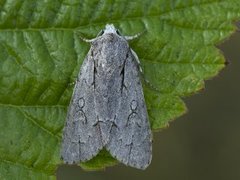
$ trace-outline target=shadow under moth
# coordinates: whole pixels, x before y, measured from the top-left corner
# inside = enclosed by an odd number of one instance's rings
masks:
[[[101,31],[97,37],[91,40],[83,39],[84,41],[92,43],[90,49],[81,67],[81,69],[75,84],[73,95],[69,106],[64,130],[61,155],[65,163],[72,164],[81,162],[85,162],[96,156],[101,149],[105,148],[114,157],[119,161],[129,166],[141,169],[145,169],[150,164],[152,155],[152,136],[146,108],[140,76],[140,67],[138,58],[135,52],[129,47],[128,40],[137,38],[139,34],[132,36],[122,36],[116,28],[112,25],[106,25],[105,29]]]

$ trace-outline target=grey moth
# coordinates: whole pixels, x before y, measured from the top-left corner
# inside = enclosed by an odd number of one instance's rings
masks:
[[[84,39],[83,40],[92,44],[90,49],[83,63],[75,84],[73,95],[69,106],[64,130],[61,155],[65,163],[71,164],[88,161],[98,154],[98,152],[104,148],[115,158],[126,165],[140,169],[145,169],[150,164],[152,155],[152,136],[140,77],[140,69],[138,57],[134,51],[129,46],[128,41],[139,36],[122,36],[116,28],[112,25],[107,24],[104,30],[102,30],[96,38],[90,40]]]

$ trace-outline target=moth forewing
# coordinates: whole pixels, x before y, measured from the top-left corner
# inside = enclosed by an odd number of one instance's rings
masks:
[[[62,147],[62,157],[64,162],[72,164],[86,161],[97,155],[100,150],[105,147],[116,159],[125,164],[140,169],[145,169],[150,163],[152,155],[152,137],[141,83],[139,75],[139,68],[137,55],[131,50],[125,37],[121,36],[113,25],[106,25],[105,30],[97,37],[91,40],[85,40],[91,43],[91,48],[84,61],[74,88],[74,92],[69,107],[67,115],[67,122],[64,131]]]

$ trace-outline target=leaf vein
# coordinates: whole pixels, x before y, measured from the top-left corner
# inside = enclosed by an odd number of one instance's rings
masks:
[[[39,108],[62,108],[64,109],[68,106],[62,105],[57,105],[59,104],[53,105],[22,105],[8,104],[4,104],[0,103],[0,106],[6,107],[10,107],[19,108],[19,107],[24,108],[32,108],[30,107]]]
[[[14,57],[15,61],[14,61],[20,68],[21,69],[25,71],[26,72],[31,73],[29,74],[34,75],[34,73],[21,62],[21,57],[19,57],[17,52],[15,51],[13,47],[12,47],[4,41],[3,45],[5,45],[5,46],[8,51],[8,52],[12,52],[8,54],[10,54]]]
[[[14,165],[19,167],[23,167],[27,169],[28,170],[39,173],[45,174],[49,176],[53,176],[55,174],[51,174],[51,173],[46,171],[42,171],[38,169],[34,168],[32,168],[21,162],[15,162],[11,160],[8,160],[0,158],[0,162],[1,161],[4,163]]]
[[[193,4],[180,7],[172,9],[171,9],[167,11],[162,12],[160,15],[163,15],[168,14],[175,11],[180,11],[191,8],[196,7],[203,6],[207,6],[217,3],[224,3],[226,1],[227,3],[227,0],[215,0],[211,1],[208,1],[194,4],[193,2]]]
[[[149,59],[143,58],[139,58],[148,63],[157,64],[173,65],[177,64],[180,65],[178,64],[183,65],[224,65],[224,62],[220,63],[222,62],[194,62],[178,61],[167,61],[169,62],[163,61],[153,61]]]
[[[27,119],[31,122],[38,127],[51,136],[55,138],[59,141],[60,139],[60,137],[54,134],[48,129],[41,124],[34,118],[30,115],[25,112],[20,108],[19,107],[17,108],[26,118]]]
[[[204,28],[196,27],[181,25],[178,24],[173,22],[174,21],[163,19],[161,20],[168,25],[173,27],[174,28],[183,29],[187,29],[193,31],[215,31],[219,33],[221,33],[218,31],[222,30],[220,31],[232,32],[233,30],[234,29],[226,28]]]
[[[202,5],[210,5],[216,3],[223,3],[226,1],[222,0],[213,0],[215,1],[201,3],[197,4],[189,5],[191,6],[186,6],[163,12],[164,13],[154,14],[150,14],[143,17],[144,16],[126,17],[125,19],[119,18],[121,19],[110,20],[111,23],[117,23],[120,21],[128,21],[141,20],[144,18],[154,18],[154,17],[158,18],[160,17],[160,20],[165,20],[165,19],[161,17],[162,16],[174,11],[181,10],[192,7]],[[1,29],[0,32],[3,31],[48,31],[46,30],[53,31],[51,30],[60,31],[64,31],[62,30],[69,31],[75,31],[73,30],[80,28],[78,27],[85,28],[92,26],[101,26],[105,24],[105,23],[101,21],[102,22],[95,22],[77,26],[68,28],[58,28],[60,27],[53,28],[55,27],[47,28],[28,28],[8,29],[10,28],[5,29]],[[216,30],[216,28],[208,28],[209,32],[211,29]],[[220,30],[224,30],[228,31],[226,29],[222,29]],[[228,30],[229,32],[229,29]]]

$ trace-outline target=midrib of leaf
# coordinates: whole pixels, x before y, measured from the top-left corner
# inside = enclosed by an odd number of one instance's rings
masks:
[[[4,29],[0,29],[0,32],[5,32],[10,31],[14,32],[25,31],[23,32],[35,31],[39,32],[44,31],[66,31],[77,32],[82,28],[86,28],[92,26],[103,26],[107,23],[92,23],[94,24],[84,26],[80,26],[69,28],[61,28],[57,27],[45,28],[44,27],[36,28],[28,27],[30,28],[14,28],[8,29],[10,28]],[[214,28],[210,28],[206,29],[202,28],[196,28],[184,26],[179,26],[181,25],[174,24],[167,20],[161,19],[161,21],[162,21],[169,25],[177,28],[193,30],[198,31],[216,31],[218,32],[219,30],[229,32],[233,32],[236,30],[228,28],[230,29],[218,28],[220,29]],[[117,20],[113,21],[113,20],[108,21],[108,23],[116,23],[129,21],[133,21],[133,20],[129,20],[123,19],[125,20]],[[136,18],[135,20],[141,20],[145,18],[143,18]]]

